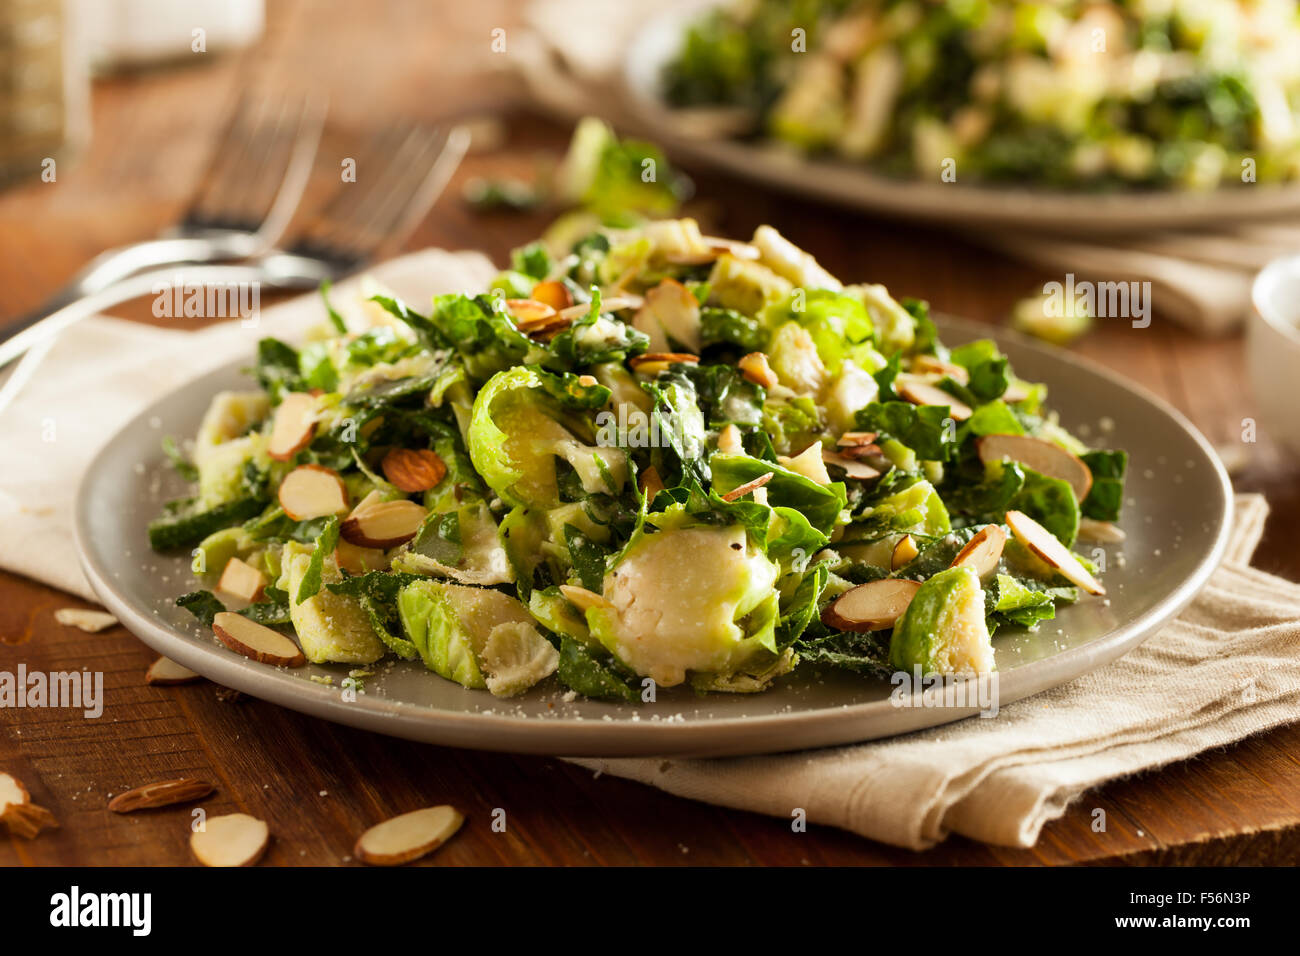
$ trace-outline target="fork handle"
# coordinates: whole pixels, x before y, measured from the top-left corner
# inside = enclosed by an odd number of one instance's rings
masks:
[[[34,310],[4,324],[0,331],[0,343],[5,343],[45,318],[74,303],[101,292],[118,282],[143,270],[187,263],[204,263],[240,259],[254,254],[258,250],[250,233],[215,231],[202,238],[164,238],[144,241],[108,250],[93,259],[53,296]]]

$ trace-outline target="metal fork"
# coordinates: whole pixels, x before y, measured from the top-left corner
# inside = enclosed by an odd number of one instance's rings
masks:
[[[156,292],[158,286],[252,283],[272,289],[312,288],[350,273],[405,240],[444,189],[468,148],[470,136],[465,127],[435,128],[411,127],[387,130],[372,137],[357,154],[357,182],[341,184],[333,196],[286,249],[265,252],[244,265],[204,265],[154,269],[130,276],[70,303],[0,345],[0,369],[29,349],[35,350],[78,321],[113,305]],[[20,366],[0,390],[1,410],[32,373]]]
[[[285,101],[245,96],[234,106],[191,204],[179,223],[158,238],[111,249],[94,258],[45,304],[0,328],[0,341],[8,340],[63,307],[102,290],[139,270],[183,262],[215,262],[248,258],[272,247],[289,225],[308,182],[323,126],[324,106],[310,98]]]

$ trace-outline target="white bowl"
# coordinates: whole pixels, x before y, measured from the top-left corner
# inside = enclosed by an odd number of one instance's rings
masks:
[[[1252,290],[1252,310],[1247,323],[1247,351],[1248,373],[1259,409],[1261,429],[1277,444],[1300,457],[1300,254],[1273,261],[1255,279]]]

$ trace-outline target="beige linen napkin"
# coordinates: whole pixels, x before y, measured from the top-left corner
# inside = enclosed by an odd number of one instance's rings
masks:
[[[40,580],[91,600],[95,599],[81,572],[72,541],[72,511],[77,483],[92,456],[123,424],[156,399],[209,370],[241,358],[252,358],[257,340],[266,334],[292,340],[325,318],[319,299],[313,294],[262,310],[255,327],[246,328],[237,320],[194,332],[156,328],[109,318],[92,318],[63,333],[15,400],[0,413],[0,460],[5,464],[0,480],[0,567]],[[497,271],[482,254],[428,250],[389,261],[371,272],[372,278],[419,308],[436,292],[482,291]],[[356,319],[359,283],[353,280],[337,285],[331,297],[338,309]]]
[[[1228,560],[1181,618],[1124,659],[1065,686],[1002,709],[997,719],[965,722],[877,743],[780,756],[708,760],[586,760],[583,765],[643,781],[684,796],[786,817],[801,807],[813,822],[837,825],[886,842],[920,849],[954,831],[991,842],[1024,846],[1081,791],[1107,780],[1194,755],[1300,717],[1300,587],[1247,567],[1268,510],[1259,496],[1240,496]],[[0,457],[7,464],[0,486],[0,566],[94,600],[77,564],[69,527],[79,477],[96,450],[145,405],[201,373],[252,353],[257,337],[270,334],[292,340],[322,318],[319,300],[312,294],[263,311],[256,329],[229,323],[198,332],[160,330],[111,319],[94,319],[64,334],[19,398],[0,415]],[[437,292],[482,290],[496,270],[481,254],[426,251],[390,262],[371,273],[378,282],[415,305]],[[336,287],[332,300],[346,314],[355,310],[359,284],[349,281]]]
[[[1240,326],[1249,310],[1250,280],[1264,265],[1300,247],[1300,227],[1281,223],[1231,225],[1205,230],[1072,238],[1021,229],[986,229],[970,234],[971,239],[1047,269],[1054,277],[1072,273],[1079,279],[1152,282],[1152,298],[1162,313],[1196,331],[1211,335],[1227,334]],[[527,34],[513,42],[504,61],[519,73],[533,99],[544,108],[569,119],[590,114],[602,116],[622,129],[653,138],[656,130],[646,126],[624,96],[625,53],[640,29],[677,9],[688,12],[718,3],[710,0],[531,0],[526,10]]]

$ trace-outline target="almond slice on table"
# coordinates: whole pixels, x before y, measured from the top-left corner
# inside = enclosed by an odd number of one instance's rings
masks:
[[[334,470],[313,464],[306,464],[293,469],[282,481],[277,494],[280,505],[292,520],[301,521],[342,513],[348,511],[348,493],[342,478]]]
[[[12,835],[30,839],[34,837],[44,828],[57,828],[59,824],[51,812],[47,809],[31,802],[29,793],[19,780],[8,773],[0,772],[0,820]]]
[[[949,407],[951,417],[957,421],[964,421],[972,415],[972,408],[947,392],[929,383],[917,381],[908,381],[896,384],[896,390],[901,397],[914,404],[926,406],[945,405]]]
[[[427,510],[415,502],[403,499],[378,503],[357,509],[340,524],[341,537],[352,544],[375,549],[387,549],[411,540],[417,534],[427,515]]]
[[[984,464],[1004,460],[1010,460],[1023,464],[1045,476],[1066,481],[1071,487],[1077,501],[1083,502],[1091,488],[1093,479],[1089,468],[1079,457],[1052,442],[1028,436],[1011,434],[990,434],[978,438],[976,442],[977,453]]]
[[[217,584],[217,590],[245,601],[253,602],[260,599],[268,582],[264,573],[248,564],[236,556],[232,556],[228,561]]]
[[[839,630],[860,632],[882,630],[893,626],[906,610],[920,587],[920,582],[905,579],[885,578],[859,585],[843,593],[823,610],[821,617],[823,623]]]
[[[534,301],[547,305],[558,312],[573,305],[573,298],[570,290],[562,281],[550,280],[536,284],[531,291],[530,298]]]
[[[855,458],[824,448],[822,454],[823,462],[841,468],[849,478],[864,480],[877,477],[881,474],[879,470]]]
[[[201,675],[166,657],[160,657],[150,665],[146,672],[145,679],[147,684],[158,686],[169,686],[185,684],[200,679]]]
[[[778,377],[770,366],[766,352],[749,352],[738,361],[737,366],[746,379],[765,388],[771,388],[778,384]]]
[[[365,831],[356,842],[354,854],[365,863],[381,866],[401,865],[426,855],[439,847],[458,831],[464,820],[464,815],[449,804],[422,809],[397,816],[374,826]]]
[[[340,538],[334,552],[335,561],[338,567],[352,574],[359,574],[386,568],[390,562],[382,549],[363,547]]]
[[[1006,523],[1018,541],[1072,583],[1095,595],[1105,595],[1104,588],[1064,545],[1040,524],[1021,512],[1012,510],[1006,513]]]
[[[200,863],[209,867],[241,867],[253,865],[264,853],[269,842],[269,828],[265,822],[247,814],[238,813],[208,818],[200,831],[192,832],[190,839],[191,852]]]
[[[919,550],[911,535],[904,535],[895,545],[891,554],[891,571],[899,570],[918,556]]]
[[[1007,540],[1006,534],[999,525],[987,525],[974,535],[953,560],[950,567],[970,567],[981,580],[986,577],[996,569]]]
[[[61,608],[54,612],[55,621],[61,625],[76,627],[83,631],[90,633],[98,633],[117,624],[119,620],[109,612],[90,609],[74,608]]]
[[[442,459],[432,450],[421,449],[393,448],[386,453],[380,466],[388,481],[405,493],[417,493],[432,489],[446,476],[447,468]]]
[[[147,784],[127,791],[114,797],[108,804],[108,810],[117,813],[127,813],[139,810],[150,809],[201,799],[215,791],[215,786],[208,781],[197,778],[181,778]]]
[[[613,606],[606,598],[588,589],[579,586],[566,584],[558,586],[560,593],[573,605],[583,611],[593,608],[609,608]]]
[[[754,492],[766,485],[774,476],[774,472],[768,472],[721,495],[722,500],[729,502],[735,501],[749,493]]]
[[[275,410],[270,438],[267,445],[267,454],[275,460],[286,461],[308,445],[314,436],[317,412],[317,402],[315,397],[308,393],[294,392],[286,395]]]
[[[272,629],[234,612],[227,611],[217,613],[213,620],[213,630],[216,637],[231,650],[256,661],[277,666],[297,667],[305,664],[305,658],[301,650],[291,639]]]

